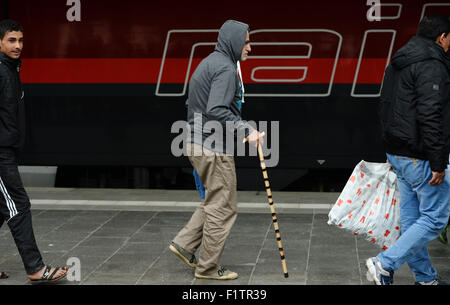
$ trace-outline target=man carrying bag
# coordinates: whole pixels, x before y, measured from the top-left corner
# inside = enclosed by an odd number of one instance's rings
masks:
[[[446,53],[450,45],[450,23],[448,17],[437,15],[423,17],[419,25],[417,34],[394,55],[392,62],[386,69],[380,101],[380,113],[383,139],[389,162],[397,175],[397,181],[401,196],[401,235],[394,245],[378,255],[367,260],[368,275],[377,285],[389,285],[393,283],[394,271],[407,262],[414,274],[417,285],[434,285],[445,284],[438,279],[437,272],[433,267],[426,247],[429,242],[437,238],[447,224],[449,213],[450,182],[445,176],[449,154],[448,133],[449,117],[450,61]]]

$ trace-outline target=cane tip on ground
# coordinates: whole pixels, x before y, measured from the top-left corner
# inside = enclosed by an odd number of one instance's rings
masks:
[[[286,278],[290,277],[289,276],[288,273],[285,273],[284,276]]]

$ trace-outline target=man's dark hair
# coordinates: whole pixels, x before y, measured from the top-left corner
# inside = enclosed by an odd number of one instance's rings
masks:
[[[21,25],[13,20],[5,19],[0,22],[0,40],[4,38],[5,35],[9,32],[15,31],[19,31],[23,33],[24,31]]]
[[[450,30],[450,21],[448,17],[441,15],[437,14],[433,14],[424,17],[420,22],[417,31],[417,35],[434,41],[444,33],[446,37]]]

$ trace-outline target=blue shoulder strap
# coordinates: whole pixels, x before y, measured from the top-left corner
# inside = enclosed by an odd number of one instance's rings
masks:
[[[196,186],[196,187],[200,195],[200,198],[203,199],[205,198],[205,189],[196,170],[194,168],[193,173],[194,178]]]

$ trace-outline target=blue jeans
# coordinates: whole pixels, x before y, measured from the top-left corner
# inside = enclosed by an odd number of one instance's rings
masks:
[[[438,237],[447,224],[449,218],[450,208],[450,179],[446,178],[439,186],[432,186],[428,183],[432,177],[432,172],[428,161],[420,160],[406,157],[387,154],[388,160],[397,175],[397,182],[401,197],[400,209],[401,219],[401,236],[392,247],[381,253],[377,257],[381,263],[384,269],[394,271],[406,262],[414,273],[417,281],[429,282],[437,279],[437,272],[432,266],[426,245],[431,241]],[[446,175],[450,174],[448,169]]]

